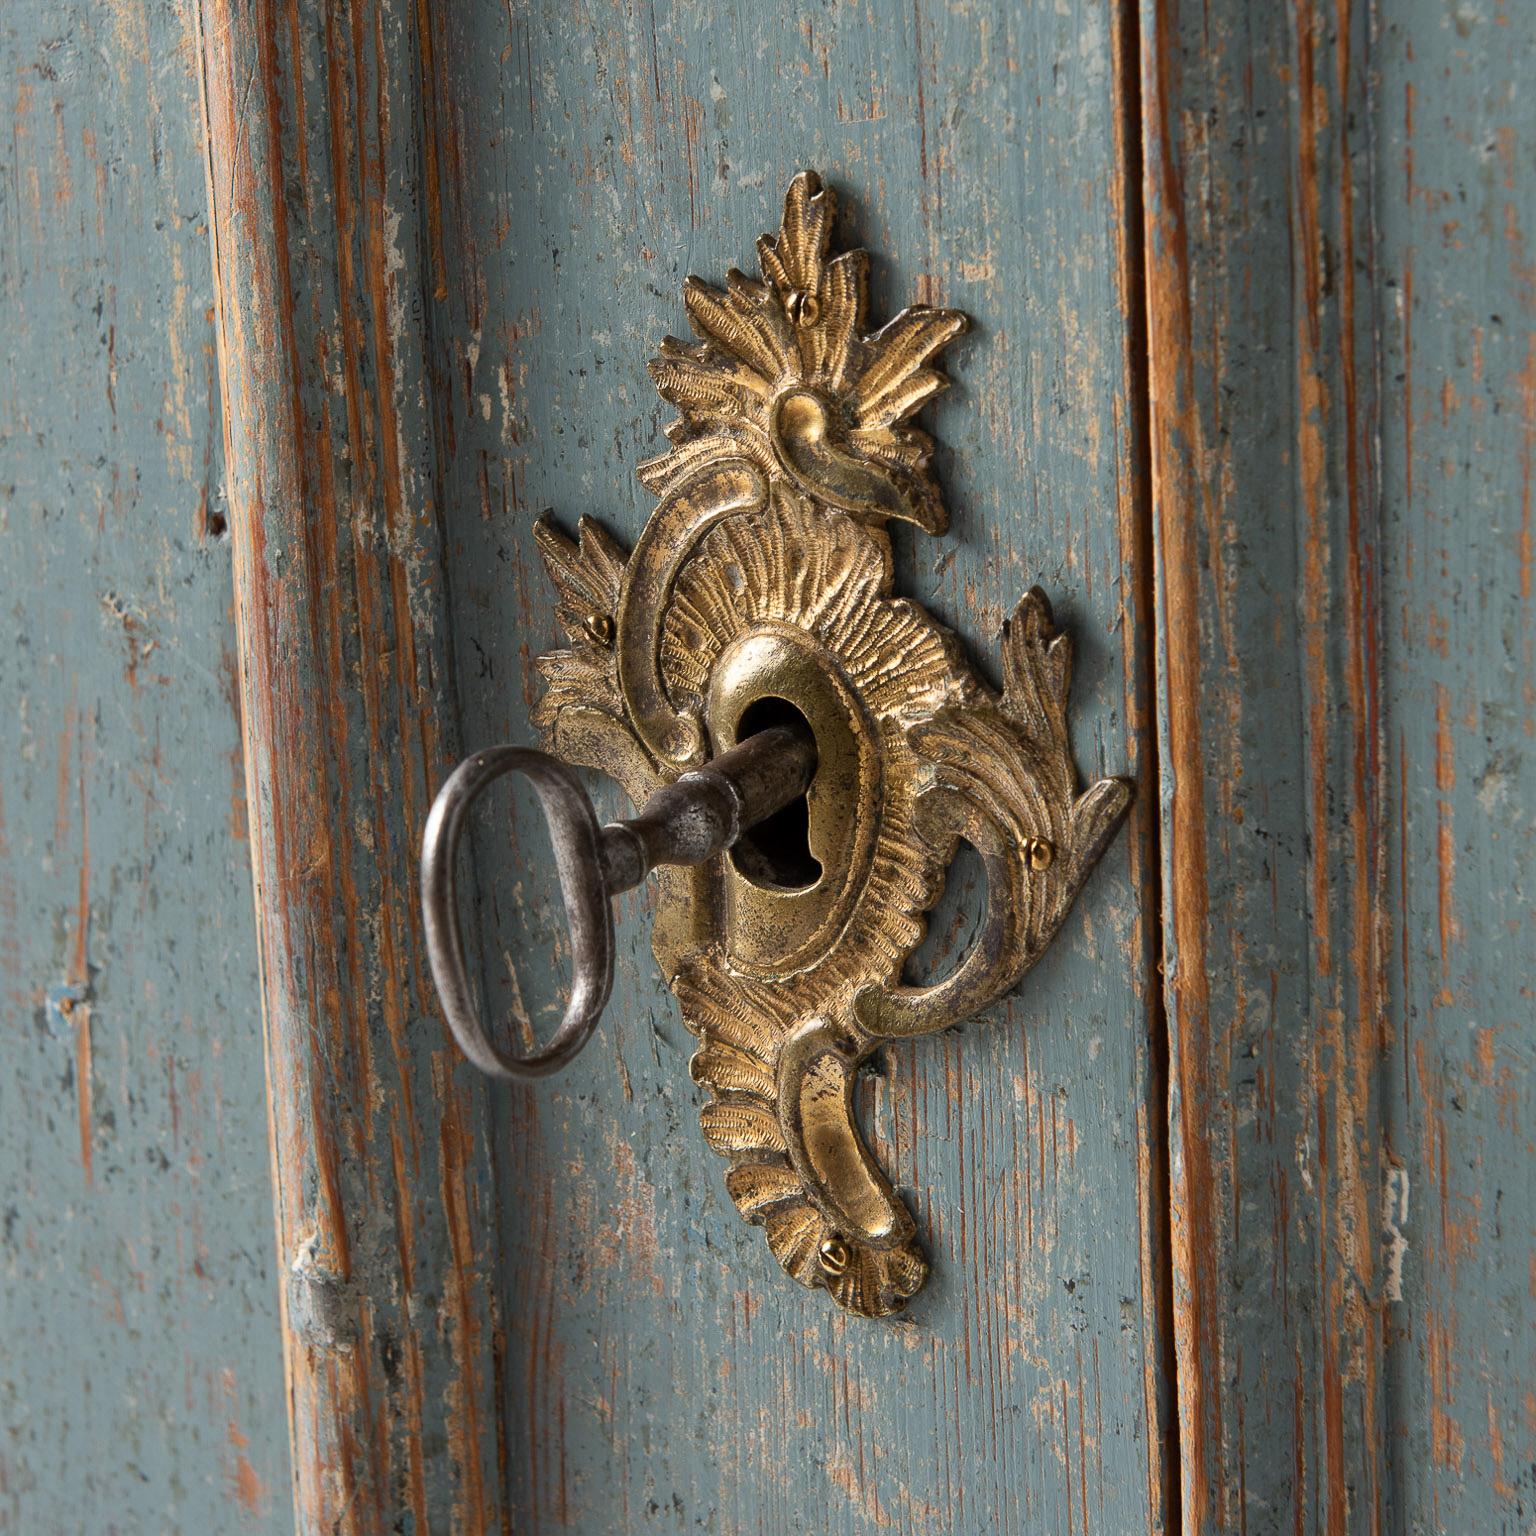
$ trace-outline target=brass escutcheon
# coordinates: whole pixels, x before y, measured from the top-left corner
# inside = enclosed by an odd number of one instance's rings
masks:
[[[548,686],[534,717],[561,758],[615,774],[638,804],[773,719],[813,738],[815,769],[802,797],[777,814],[800,817],[798,863],[777,865],[748,837],[696,867],[660,872],[654,951],[699,1046],[690,1070],[709,1096],[700,1113],[706,1142],[729,1163],[726,1185],[742,1216],[761,1225],[787,1274],[864,1316],[892,1313],[920,1288],[928,1270],[912,1218],[860,1135],[852,1103],[856,1070],[884,1041],[941,1030],[978,1012],[1015,985],[1045,949],[1127,809],[1130,786],[1110,777],[1079,790],[1066,722],[1072,651],[1038,588],[1024,595],[1003,633],[1001,694],[976,677],[956,637],[893,588],[890,518],[942,535],[948,516],[930,468],[931,441],[908,422],[947,382],[933,360],[967,325],[957,310],[913,306],[876,332],[864,329],[868,258],[860,251],[829,255],[835,198],[811,171],[791,182],[780,232],[758,241],[762,280],[731,272],[723,292],[690,277],[683,294],[695,341],[667,339],[649,369],[660,393],[679,410],[667,451],[638,469],[659,503],[632,552],[585,518],[573,543],[544,520],[536,530],[572,648],[539,659]],[[934,986],[904,986],[901,975],[962,839],[981,855],[989,886],[981,934],[953,972]]]

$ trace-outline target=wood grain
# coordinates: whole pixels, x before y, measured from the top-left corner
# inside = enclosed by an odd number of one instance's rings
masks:
[[[1144,489],[1138,419],[1134,188],[1124,136],[1125,13],[1109,5],[851,7],[474,5],[438,12],[432,31],[432,269],[443,274],[432,326],[454,644],[466,742],[528,739],[534,656],[559,638],[531,535],[537,513],[593,514],[628,542],[652,508],[632,476],[669,417],[642,370],[663,335],[685,327],[679,289],[690,271],[718,282],[777,221],[788,177],[811,165],[837,186],[846,210],[839,237],[875,252],[876,319],[915,299],[963,307],[976,325],[949,365],[956,386],[932,415],[955,532],[942,540],[897,534],[897,583],[958,629],[995,677],[996,631],[1022,591],[1040,579],[1079,648],[1073,705],[1084,773],[1138,772],[1137,740],[1151,731]],[[1111,850],[1057,943],[1015,1000],[953,1034],[900,1051],[863,1086],[865,1120],[925,1226],[936,1274],[908,1319],[892,1326],[852,1322],[784,1282],[755,1231],[740,1223],[698,1129],[689,1040],[655,971],[643,902],[624,908],[616,999],[591,1048],[559,1078],[496,1098],[507,1350],[508,1502],[521,1531],[926,1532],[1163,1530],[1169,1497],[1162,1339],[1158,1096],[1153,1049],[1152,785],[1144,781],[1133,826]],[[481,821],[478,865],[488,994],[496,1010],[547,1030],[559,1005],[563,941],[543,843],[503,805]],[[980,893],[960,879],[936,925],[931,959],[953,959],[970,935]]]
[[[234,4],[204,0],[199,17],[248,794],[267,1043],[274,1172],[298,1528],[304,1532],[491,1531],[500,1525],[490,1193],[483,1088],[448,1044],[424,969],[414,868],[421,826],[445,757],[451,755],[435,462],[426,403],[419,189],[421,63],[414,6],[389,0],[337,8],[317,0]]]
[[[0,770],[0,972],[14,1038],[0,1089],[3,1333],[36,1342],[0,1356],[0,1531],[287,1529],[286,1397],[300,1530],[1476,1532],[1526,1529],[1535,1481],[1531,995],[1536,641],[1531,618],[1536,391],[1534,36],[1507,5],[1203,2],[764,7],[204,0],[192,7],[77,4],[0,19],[10,137],[0,183],[0,289],[10,360],[0,388],[0,700],[18,723]],[[588,1056],[552,1085],[489,1097],[445,1040],[421,965],[413,859],[429,795],[465,740],[526,738],[535,654],[557,636],[530,535],[537,512],[593,513],[631,540],[651,508],[631,476],[667,418],[642,371],[661,334],[682,328],[681,278],[746,262],[792,171],[813,164],[844,197],[843,237],[874,249],[877,315],[916,299],[960,305],[976,320],[932,423],[955,532],[897,535],[898,584],[958,628],[988,670],[1001,617],[1037,578],[1076,640],[1083,770],[1140,775],[1135,819],[1021,996],[959,1032],[896,1053],[861,1086],[863,1117],[926,1227],[936,1278],[906,1320],[862,1325],[789,1288],[727,1201],[698,1129],[686,1038],[653,966],[643,900],[626,907],[616,1004]],[[476,866],[487,995],[501,1012],[545,1028],[565,969],[556,901],[526,819],[486,817]],[[245,846],[249,804],[280,1262],[271,1263]],[[961,866],[922,958],[943,967],[974,931],[977,875]]]
[[[1391,382],[1381,423],[1383,683],[1389,1065],[1383,1091],[1389,1150],[1381,1209],[1391,1420],[1387,1444],[1399,1530],[1516,1532],[1529,1526],[1536,1494],[1536,1269],[1532,1126],[1536,1121],[1536,1009],[1536,908],[1536,622],[1532,609],[1532,514],[1536,449],[1536,101],[1528,87],[1536,67],[1536,33],[1521,8],[1478,3],[1447,11],[1417,4],[1383,16],[1374,56],[1383,377]]]
[[[0,1530],[11,1536],[148,1531],[275,1533],[291,1528],[255,947],[251,918],[222,469],[198,91],[189,17],[178,5],[65,4],[0,8],[0,720],[0,1458]]]
[[[1171,1199],[1183,1531],[1387,1530],[1380,1217],[1387,1165],[1379,1090],[1385,1050],[1382,916],[1385,841],[1381,744],[1381,616],[1375,253],[1370,240],[1369,21],[1366,7],[1144,1],[1142,71],[1160,754],[1164,808],[1163,915],[1170,1059]]]

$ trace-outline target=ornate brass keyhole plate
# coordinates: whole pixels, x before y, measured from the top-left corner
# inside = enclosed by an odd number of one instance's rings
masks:
[[[735,743],[754,709],[796,713],[814,732],[817,766],[803,802],[804,853],[795,872],[733,854],[661,871],[654,952],[699,1043],[691,1074],[710,1094],[700,1116],[706,1142],[729,1163],[726,1185],[742,1216],[761,1225],[784,1271],[860,1315],[889,1315],[922,1286],[928,1268],[910,1215],[859,1134],[851,1098],[856,1070],[884,1041],[938,1031],[981,1010],[1018,982],[1050,941],[1128,806],[1130,786],[1110,777],[1079,791],[1066,722],[1072,651],[1038,588],[1024,596],[1003,634],[1003,693],[995,694],[970,669],[957,639],[914,602],[894,596],[889,518],[943,534],[948,516],[929,467],[931,443],[909,420],[947,381],[931,361],[967,324],[956,310],[910,307],[877,332],[865,331],[868,258],[859,250],[828,257],[835,198],[809,171],[790,184],[779,234],[758,241],[762,281],[732,271],[723,292],[690,277],[684,299],[697,341],[666,340],[649,370],[662,396],[678,408],[667,451],[638,469],[659,504],[630,553],[587,518],[573,543],[545,521],[537,531],[571,647],[540,658],[548,686],[534,716],[560,757],[616,775],[637,803]],[[904,987],[901,976],[961,839],[981,855],[989,884],[983,931],[958,967],[936,986]]]

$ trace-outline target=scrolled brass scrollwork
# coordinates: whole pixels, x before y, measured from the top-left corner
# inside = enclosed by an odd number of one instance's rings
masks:
[[[791,182],[779,232],[758,242],[762,279],[731,272],[723,291],[690,277],[683,293],[695,340],[667,339],[649,369],[659,391],[678,411],[666,451],[638,470],[659,504],[630,552],[588,518],[571,541],[546,520],[536,531],[570,647],[539,658],[547,688],[534,716],[559,756],[617,776],[637,803],[741,741],[763,718],[795,716],[814,736],[816,767],[801,808],[808,861],[796,872],[736,852],[660,871],[654,951],[699,1046],[690,1070],[708,1096],[700,1115],[706,1142],[728,1162],[727,1187],[742,1216],[760,1225],[785,1272],[860,1315],[888,1315],[920,1288],[928,1270],[912,1218],[861,1136],[852,1107],[855,1072],[885,1042],[937,1031],[979,1012],[1015,985],[1047,947],[1129,805],[1129,784],[1109,777],[1079,788],[1067,725],[1072,649],[1038,588],[1024,595],[1004,631],[1000,694],[974,674],[956,638],[915,602],[894,596],[890,518],[942,535],[948,516],[930,468],[932,444],[910,418],[948,382],[933,360],[967,325],[957,310],[914,306],[874,332],[866,329],[868,258],[857,250],[829,256],[835,198],[808,171]],[[961,840],[977,849],[989,882],[982,933],[953,973],[931,987],[904,986],[901,977]]]

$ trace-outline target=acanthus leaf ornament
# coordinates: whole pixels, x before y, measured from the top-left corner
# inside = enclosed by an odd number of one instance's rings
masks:
[[[660,869],[654,952],[698,1045],[691,1074],[709,1095],[700,1116],[706,1142],[729,1163],[725,1185],[743,1217],[761,1226],[787,1274],[864,1316],[891,1314],[922,1286],[928,1268],[910,1215],[861,1137],[851,1103],[857,1068],[886,1041],[940,1030],[980,1011],[1015,986],[1049,944],[1129,804],[1129,784],[1107,777],[1080,791],[1066,724],[1072,649],[1038,588],[1025,594],[1004,631],[1001,695],[974,675],[956,638],[912,601],[894,596],[889,519],[943,534],[948,516],[930,469],[931,441],[909,421],[948,381],[932,361],[967,325],[957,310],[910,307],[878,331],[866,331],[867,257],[857,250],[829,257],[834,195],[807,171],[790,184],[779,234],[758,241],[762,280],[731,271],[724,292],[690,277],[683,294],[696,341],[666,340],[649,369],[661,395],[678,409],[666,451],[638,470],[659,503],[631,552],[586,518],[574,543],[543,520],[536,531],[570,647],[539,658],[548,686],[533,716],[559,757],[615,775],[638,804],[773,718],[797,717],[814,733],[817,765],[799,813],[805,867],[786,872],[742,845],[703,864]],[[960,840],[978,850],[989,881],[983,932],[952,974],[929,988],[901,983]]]

